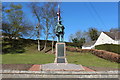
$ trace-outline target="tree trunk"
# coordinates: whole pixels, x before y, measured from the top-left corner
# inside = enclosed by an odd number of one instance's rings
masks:
[[[54,53],[54,39],[52,42],[52,53]]]
[[[46,38],[43,51],[47,50],[46,49],[47,43],[48,36],[48,33],[47,31]]]
[[[47,44],[47,40],[45,40],[45,43],[43,51],[47,50],[46,49]]]
[[[46,19],[46,30],[45,34],[46,36],[45,43],[43,51],[47,50],[46,49],[48,36],[49,34],[48,33],[49,29],[48,24],[48,19]]]
[[[38,51],[40,51],[40,40],[38,38]]]

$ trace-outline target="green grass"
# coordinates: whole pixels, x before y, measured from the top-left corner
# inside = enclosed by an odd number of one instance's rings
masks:
[[[40,52],[36,51],[36,53],[32,53],[32,52],[30,53],[26,52],[28,53],[16,54],[6,54],[2,55],[2,64],[40,64],[53,63],[54,61],[54,59],[55,55],[53,54],[47,54]],[[84,53],[70,52],[66,52],[67,54],[67,59],[69,63],[80,64],[86,66],[90,66],[101,67],[105,67],[118,68],[118,64],[114,62],[112,62],[99,58],[95,56],[90,53]]]
[[[2,55],[2,60],[3,64],[39,64],[52,63],[54,60],[54,55],[52,54],[46,54],[39,52],[36,54],[29,54],[25,53],[21,54],[8,54]]]
[[[53,63],[55,58],[55,55],[53,54],[46,54],[43,52],[41,52],[37,51],[37,45],[33,44],[30,45],[25,48],[25,52],[23,53],[7,53],[2,55],[2,64],[40,64]],[[67,54],[67,59],[69,63],[78,64],[85,65],[83,66],[88,66],[103,67],[107,67],[118,68],[118,64],[114,62],[111,62],[107,60],[101,59],[103,58],[98,58],[98,57],[90,53],[86,53],[70,52],[66,52]],[[1,54],[0,56],[1,58]]]
[[[80,64],[84,65],[85,66],[90,66],[101,67],[105,67],[118,68],[118,63],[114,62],[111,62],[107,60],[100,58],[90,53],[85,53],[71,52],[67,52],[67,59],[69,63]]]
[[[47,53],[37,51],[37,45],[33,45],[35,44],[28,46],[24,49],[27,50],[23,53],[7,53],[2,55],[2,64],[40,64],[53,63],[54,61],[54,56],[55,58],[54,54],[45,54]]]

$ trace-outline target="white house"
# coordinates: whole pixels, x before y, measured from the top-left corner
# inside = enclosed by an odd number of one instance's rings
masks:
[[[82,49],[94,49],[96,45],[107,44],[120,44],[120,32],[115,32],[117,33],[111,32],[101,32],[100,36],[98,37],[97,41],[94,41],[86,43],[82,46]]]
[[[82,49],[93,49],[94,47],[94,45],[96,41],[93,41],[85,43],[82,47]]]

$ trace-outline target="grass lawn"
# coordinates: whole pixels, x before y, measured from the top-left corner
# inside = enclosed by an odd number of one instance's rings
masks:
[[[90,66],[101,67],[105,67],[118,68],[118,63],[114,62],[111,62],[107,60],[100,58],[90,53],[85,53],[71,52],[67,52],[67,59],[69,63],[80,64],[84,65],[85,66]]]
[[[30,54],[26,53],[18,54],[6,54],[2,55],[2,64],[39,64],[52,63],[54,60],[54,54],[47,54],[40,52],[35,52],[37,53]]]
[[[40,64],[53,63],[54,61],[54,59],[55,55],[53,54],[46,54],[41,52],[35,51],[37,52],[32,53],[32,50],[31,52],[27,51],[25,52],[27,53],[11,54],[6,54],[2,55],[2,64]],[[90,66],[101,67],[105,67],[118,68],[118,64],[114,62],[112,62],[99,58],[95,56],[90,53],[84,53],[70,52],[66,52],[67,54],[67,59],[69,63],[80,64],[81,64],[85,66]]]

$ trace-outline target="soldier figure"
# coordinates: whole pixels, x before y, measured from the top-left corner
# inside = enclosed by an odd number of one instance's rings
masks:
[[[64,37],[63,39],[64,35],[64,30],[65,28],[62,24],[60,20],[59,21],[56,27],[55,31],[56,35],[58,38],[58,42],[64,42]]]
[[[58,10],[57,14],[58,18],[58,22],[55,30],[56,35],[58,38],[58,42],[64,42],[64,37],[63,39],[64,35],[64,31],[65,27],[63,26],[61,22],[62,22],[61,19],[60,12],[60,8],[58,4]]]

